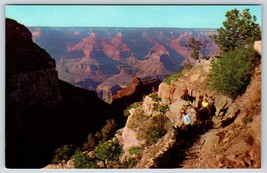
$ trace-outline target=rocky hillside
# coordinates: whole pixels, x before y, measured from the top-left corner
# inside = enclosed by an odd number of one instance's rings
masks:
[[[245,93],[239,97],[231,104],[222,109],[217,110],[214,120],[214,127],[204,135],[200,137],[197,141],[189,150],[190,152],[194,151],[195,153],[181,164],[184,168],[261,168],[261,86],[261,67],[257,66],[253,78]]]
[[[75,87],[58,79],[58,74],[55,68],[55,60],[43,49],[42,49],[33,42],[31,32],[24,26],[11,19],[6,19],[6,96],[5,94],[6,107],[6,168],[39,168],[50,163],[55,149],[64,144],[73,143],[71,144],[81,145],[89,132],[97,132],[106,122],[106,120],[112,118],[116,120],[118,124],[125,123],[121,113],[111,110],[117,110],[99,99],[95,92],[90,91]]]
[[[144,138],[137,137],[145,133],[143,129],[149,128],[153,125],[147,122],[160,115],[168,117],[168,121],[164,120],[165,124],[171,123],[177,130],[169,129],[167,134],[155,144],[144,148],[139,163],[134,167],[139,168],[164,167],[201,168],[257,168],[261,167],[261,76],[261,66],[257,67],[250,85],[245,93],[233,101],[226,97],[215,93],[207,88],[207,83],[210,67],[211,60],[201,62],[189,70],[184,70],[183,75],[176,81],[172,81],[172,84],[162,83],[160,84],[158,93],[155,93],[146,97],[140,107],[129,110],[131,114],[128,119],[125,127],[121,133],[121,138],[123,146],[126,151],[133,146],[140,147],[144,145],[145,136]],[[214,103],[216,110],[210,123],[203,127],[197,120],[197,106],[199,96],[207,94],[215,98]],[[180,115],[180,109],[187,106],[187,110],[192,117],[193,131],[189,138],[183,134],[182,119]],[[182,101],[180,97],[183,93],[183,89],[186,85],[195,100],[188,105],[188,102]],[[155,100],[155,94],[158,94],[158,101]],[[181,140],[186,141],[187,144],[181,143]]]
[[[123,153],[119,161],[121,165],[109,165],[122,168],[128,167],[133,168],[261,168],[261,65],[256,66],[251,82],[245,93],[234,100],[222,95],[216,93],[207,87],[211,64],[215,59],[201,61],[193,67],[182,71],[179,76],[177,74],[169,78],[173,80],[166,80],[159,85],[158,91],[145,96],[143,100],[130,106],[125,112],[129,114],[125,127],[117,131],[116,135],[123,149]],[[210,113],[203,119],[201,109],[197,109],[200,95],[206,95],[212,98],[214,107]],[[186,107],[192,119],[190,131],[183,126],[183,120],[180,113],[181,109]],[[73,168],[73,158],[65,164],[55,165],[50,165],[45,168]],[[183,93],[184,86],[188,87],[191,96],[189,101],[185,101],[180,98]],[[257,41],[255,49],[259,53],[261,43]],[[91,158],[90,151],[85,151],[84,154]]]
[[[189,38],[193,37],[198,40],[202,41],[207,40],[208,43],[205,50],[201,50],[200,57],[204,51],[207,56],[218,55],[218,48],[208,36],[216,30],[212,29],[205,29],[155,28],[90,28],[86,27],[76,28],[62,28],[30,27],[33,34],[33,40],[39,45],[44,48],[56,59],[59,78],[74,85],[91,90],[96,91],[103,100],[110,102],[112,101],[112,95],[129,86],[134,78],[139,77],[142,81],[153,80],[161,80],[166,77],[177,71],[181,68],[181,64],[190,62],[192,63],[196,62],[190,56],[191,49],[186,45]]]

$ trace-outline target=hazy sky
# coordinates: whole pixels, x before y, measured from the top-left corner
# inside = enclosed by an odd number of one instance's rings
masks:
[[[237,7],[241,11],[246,8],[249,8],[251,14],[256,15],[257,19],[257,23],[261,24],[262,7],[259,5],[239,5],[233,6],[221,5],[223,6],[215,5],[207,5],[203,6],[197,5],[142,5],[144,6],[138,5],[72,5],[6,5],[5,10],[6,17],[17,20],[18,22],[27,26],[81,26],[104,27],[169,27],[192,28],[218,28],[222,26],[222,23],[225,19],[225,12]]]

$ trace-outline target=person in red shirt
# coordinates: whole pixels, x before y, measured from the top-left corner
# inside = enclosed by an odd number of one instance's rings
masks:
[[[182,94],[181,99],[186,100],[184,101],[189,101],[190,99],[190,97],[188,93],[189,92],[187,87],[184,87],[183,92],[183,96]]]

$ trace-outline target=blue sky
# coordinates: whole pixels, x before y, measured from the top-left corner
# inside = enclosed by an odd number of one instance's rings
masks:
[[[249,8],[251,14],[256,15],[257,19],[257,23],[261,24],[262,7],[258,5],[202,5],[144,5],[79,5],[5,5],[5,13],[6,17],[14,19],[27,26],[80,26],[103,27],[166,27],[189,28],[218,28],[222,26],[222,23],[225,19],[225,12],[237,7],[241,11],[246,8]]]

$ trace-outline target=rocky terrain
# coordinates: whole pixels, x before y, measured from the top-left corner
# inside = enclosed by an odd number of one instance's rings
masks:
[[[142,80],[138,78],[129,81],[131,85],[126,85],[113,96],[114,102],[110,105],[99,99],[96,93],[69,84],[58,79],[55,62],[46,51],[33,43],[30,31],[22,25],[13,20],[6,19],[6,138],[6,168],[39,168],[48,165],[44,168],[74,168],[74,159],[65,160],[58,164],[49,164],[55,149],[63,144],[74,144],[79,147],[84,143],[87,135],[98,132],[106,123],[108,119],[115,119],[119,129],[114,136],[122,147],[123,154],[119,159],[119,164],[113,163],[108,166],[112,168],[154,168],[261,168],[261,63],[256,66],[251,82],[245,93],[233,100],[223,95],[218,94],[207,87],[212,62],[215,58],[199,61],[192,67],[185,68],[176,75],[168,77],[173,80],[164,80],[157,89],[153,87],[159,85],[159,80]],[[203,115],[197,108],[199,101],[199,95],[207,95],[212,97],[214,101],[214,108],[205,119],[199,119],[199,115]],[[165,49],[160,44],[154,44],[151,49],[151,56],[147,59],[140,60],[132,59],[136,63],[154,58],[155,61],[160,59],[159,54],[167,54]],[[183,126],[180,110],[185,107],[192,117],[191,128]],[[185,86],[189,88],[190,101],[185,101],[180,98]],[[127,52],[129,48],[116,39],[112,43]],[[113,57],[112,61],[123,61],[118,54],[107,53]],[[256,42],[254,48],[261,56],[261,42]],[[88,149],[82,152],[88,156],[94,158],[94,151]],[[125,75],[125,67],[119,74]],[[106,166],[97,163],[100,168]],[[151,39],[148,35],[144,34],[147,39]],[[92,32],[89,40],[93,40]],[[81,44],[76,47],[81,47],[86,46]],[[122,37],[120,33],[115,37]],[[161,39],[162,34],[156,36]],[[90,56],[82,56],[86,59]],[[89,143],[92,138],[88,137]],[[86,49],[91,49],[90,45]]]
[[[191,49],[187,45],[189,38],[193,37],[198,40],[203,41],[208,41],[205,51],[201,49],[200,58],[205,53],[206,56],[213,56],[218,54],[219,49],[209,37],[209,34],[214,33],[215,29],[185,29],[173,28],[169,29],[165,28],[89,28],[85,27],[77,28],[61,28],[31,27],[30,29],[33,34],[33,41],[48,51],[56,60],[59,78],[76,86],[95,91],[98,93],[99,97],[109,103],[112,103],[112,95],[127,87],[130,85],[132,80],[138,77],[143,81],[152,80],[161,80],[179,70],[183,63],[195,63],[195,60],[190,57]]]
[[[184,70],[182,76],[176,81],[171,84],[161,83],[159,87],[158,95],[160,102],[153,100],[153,94],[146,97],[140,107],[130,110],[131,114],[128,119],[125,127],[121,133],[121,138],[125,151],[133,146],[141,146],[144,144],[142,139],[138,138],[144,132],[142,129],[150,127],[149,123],[140,123],[144,120],[139,116],[145,116],[149,119],[161,115],[166,116],[170,122],[165,122],[165,126],[170,123],[178,129],[182,129],[182,120],[179,114],[182,107],[187,106],[187,110],[192,117],[193,125],[193,133],[189,138],[183,135],[183,130],[175,130],[169,129],[167,134],[154,145],[144,148],[139,163],[134,167],[139,168],[147,168],[160,167],[169,168],[173,167],[190,168],[261,168],[261,87],[261,66],[257,67],[250,85],[245,93],[234,101],[224,96],[216,94],[207,88],[207,79],[210,67],[210,61],[201,62],[189,70]],[[198,100],[198,95],[207,94],[210,96],[215,97],[214,104],[216,108],[210,126],[209,125],[204,128],[197,122],[195,106],[197,106]],[[192,103],[182,101],[180,97],[183,93],[184,86],[187,86],[192,95],[196,100]],[[167,106],[168,110],[156,109],[154,108]]]
[[[89,132],[95,132],[102,128],[105,124],[107,119],[111,118],[115,119],[119,127],[125,123],[125,119],[119,109],[107,104],[99,98],[95,92],[82,89],[71,85],[58,79],[58,74],[56,70],[55,61],[48,53],[33,42],[31,32],[24,26],[11,19],[6,19],[6,93],[5,97],[6,107],[6,168],[38,168],[42,167],[50,162],[54,154],[54,150],[63,144],[70,143],[77,145],[81,145]]]
[[[185,168],[261,168],[261,87],[261,67],[257,67],[250,85],[245,93],[234,101],[233,103],[229,105],[228,109],[224,117],[219,110],[214,118],[214,128],[201,136],[193,146],[189,148],[188,158],[182,162],[181,166]]]
[[[136,161],[132,168],[261,168],[261,66],[260,64],[256,67],[250,84],[245,93],[234,100],[222,95],[216,93],[207,87],[208,78],[211,67],[211,63],[214,59],[201,61],[192,68],[183,70],[182,74],[178,80],[174,80],[169,84],[163,81],[159,86],[158,91],[145,96],[143,100],[128,108],[129,114],[125,127],[117,131],[116,136],[119,140],[123,148],[123,154],[120,159],[121,163],[133,160]],[[211,115],[210,119],[203,124],[198,119],[199,112],[196,108],[199,101],[199,96],[206,94],[214,99],[214,104],[215,108]],[[192,128],[189,132],[184,128],[180,111],[185,106],[192,117]],[[185,101],[180,98],[183,93],[184,86],[187,86],[192,97],[192,102]],[[71,160],[62,165],[49,165],[45,168],[73,168],[73,158]],[[163,131],[161,137],[154,141],[152,135],[157,130]],[[260,42],[255,43],[255,50],[261,50],[260,46]],[[137,150],[137,154],[132,154],[133,150]],[[261,55],[261,51],[257,52]]]

